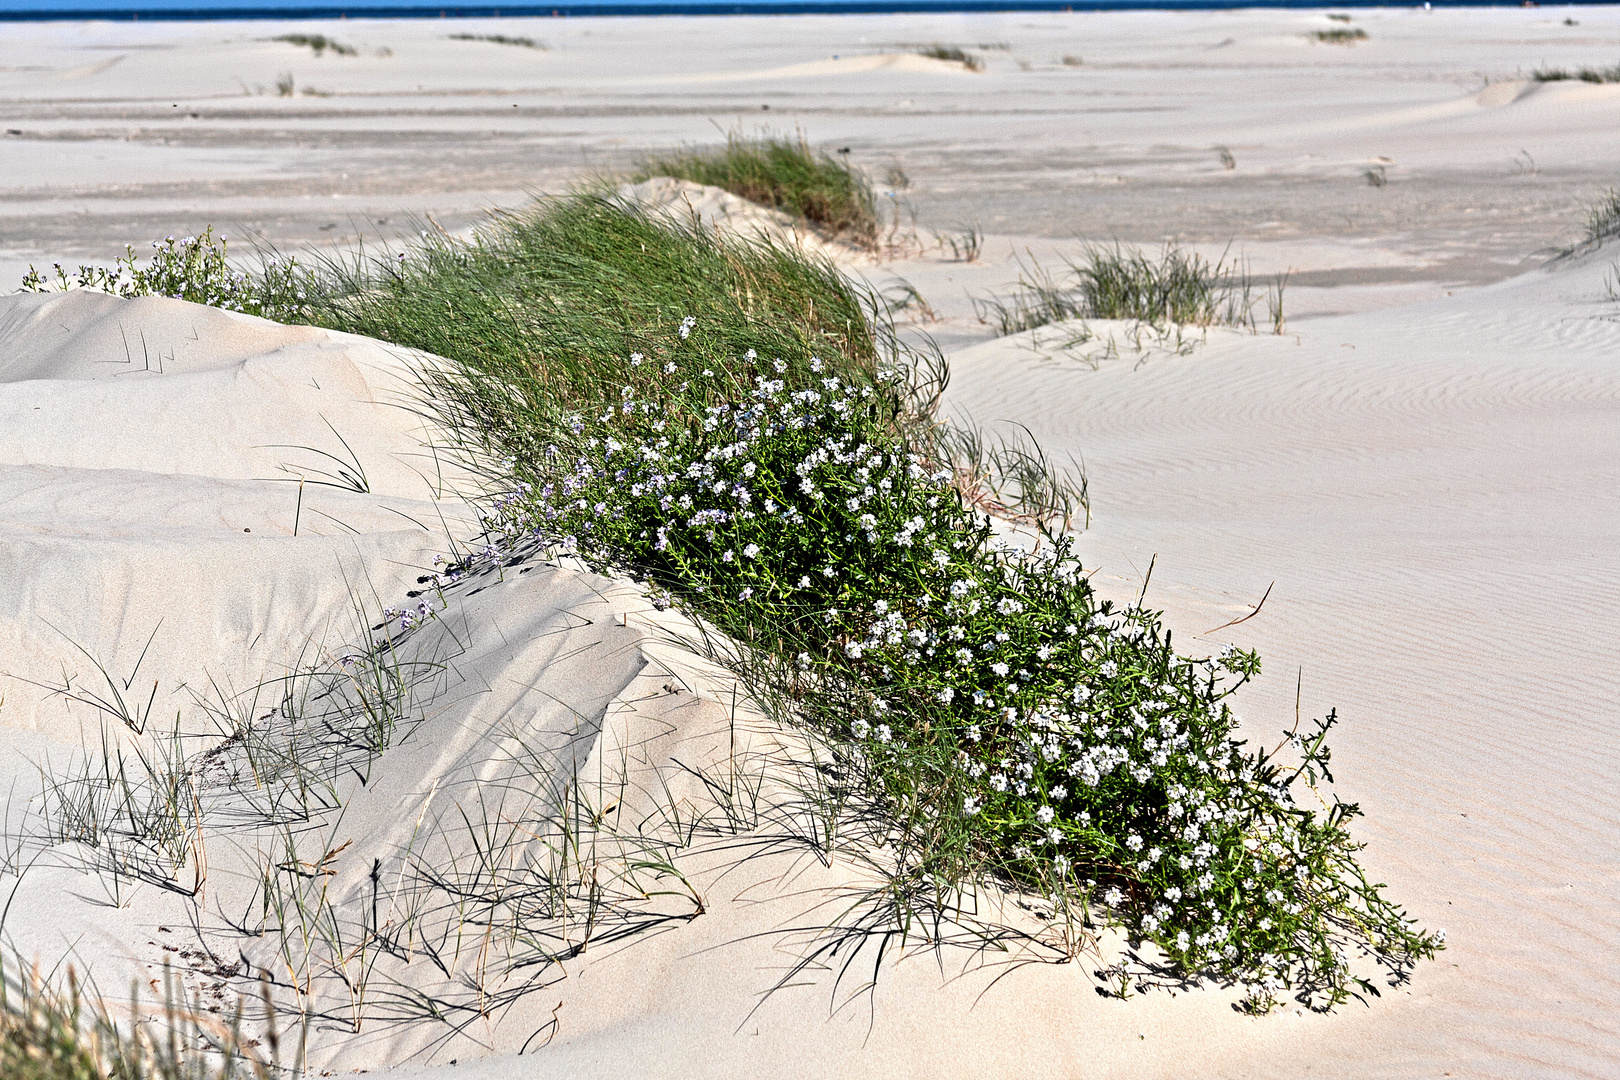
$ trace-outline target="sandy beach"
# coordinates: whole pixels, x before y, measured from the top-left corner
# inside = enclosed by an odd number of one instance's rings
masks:
[[[795,130],[869,171],[891,215],[882,256],[845,251],[845,269],[890,294],[902,282],[928,302],[897,311],[902,333],[937,340],[953,372],[943,411],[1004,431],[1021,423],[1055,460],[1084,462],[1092,513],[1077,548],[1100,596],[1159,608],[1182,649],[1255,648],[1266,672],[1237,699],[1245,733],[1271,745],[1303,713],[1339,712],[1333,763],[1340,796],[1361,805],[1362,865],[1447,946],[1379,999],[1245,1016],[1232,986],[1163,987],[1106,997],[1096,956],[1057,965],[948,949],[858,954],[871,991],[840,981],[842,957],[796,971],[814,913],[873,880],[859,862],[824,864],[771,840],[787,819],[756,820],[748,849],[716,844],[681,857],[703,917],[677,896],[639,915],[656,928],[592,946],[498,1015],[447,1027],[407,1018],[310,1035],[317,1069],[505,1080],[534,1076],[1599,1077],[1620,1075],[1620,675],[1619,320],[1617,242],[1581,245],[1588,207],[1620,179],[1620,85],[1530,80],[1533,69],[1620,61],[1620,7],[1353,10],[1367,39],[1341,46],[1305,36],[1338,25],[1317,11],[807,17],[0,25],[0,652],[0,772],[15,818],[40,795],[40,768],[94,749],[110,691],[153,720],[229,713],[236,692],[347,652],[477,532],[476,480],[444,459],[412,373],[433,359],[336,331],[280,325],[161,298],[11,294],[30,264],[97,262],[211,225],[242,248],[393,251],[426,230],[462,235],[493,211],[631,167],[641,155],[738,131]],[[691,629],[622,582],[535,560],[455,590],[410,656],[438,673],[413,701],[426,726],[353,791],[331,836],[333,889],[376,902],[374,852],[434,843],[481,786],[517,790],[535,778],[530,745],[584,777],[628,770],[644,821],[715,799],[691,767],[797,753],[795,739],[735,702],[728,674],[668,640]],[[254,900],[256,848],[209,847],[204,904],[148,883],[117,896],[65,859],[5,879],[7,943],[47,964],[69,955],[116,998],[172,961],[223,1010],[278,961],[269,938],[228,934]],[[1240,260],[1259,281],[1287,272],[1283,325],[1159,334],[1068,323],[1000,337],[982,314],[1026,273],[1117,240]],[[933,42],[975,49],[984,71],[914,55]],[[346,57],[269,39],[318,32],[354,48]],[[949,247],[976,226],[982,254],[964,262]],[[448,38],[455,34],[525,36],[545,48]]]

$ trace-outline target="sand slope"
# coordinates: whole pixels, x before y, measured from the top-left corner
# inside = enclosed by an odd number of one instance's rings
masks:
[[[1151,559],[1149,594],[1188,650],[1233,640],[1261,651],[1269,673],[1238,702],[1252,733],[1270,739],[1302,708],[1345,716],[1334,761],[1342,795],[1365,807],[1366,867],[1450,946],[1407,986],[1331,1015],[1240,1016],[1223,988],[1102,998],[1095,962],[1018,964],[1050,953],[933,952],[878,938],[839,941],[825,930],[880,878],[855,858],[817,859],[793,794],[807,745],[730,703],[725,679],[666,636],[692,629],[656,616],[625,585],[532,559],[472,577],[432,598],[437,616],[404,638],[397,654],[422,669],[397,746],[333,782],[349,810],[299,847],[342,918],[414,927],[410,955],[373,961],[367,993],[393,1011],[356,1033],[344,1024],[349,989],[324,978],[311,1059],[332,1070],[403,1062],[438,1076],[1213,1076],[1608,1076],[1619,1057],[1620,808],[1615,773],[1620,437],[1620,324],[1605,286],[1613,245],[1500,284],[1425,304],[1295,323],[1284,337],[1215,332],[1185,348],[1130,351],[1126,326],[1102,326],[1072,353],[1028,335],[955,349],[949,408],[1025,423],[1055,456],[1085,456],[1096,511],[1081,548],[1104,595],[1136,596]],[[96,673],[48,621],[124,677],[151,636],[140,679],[155,678],[169,713],[211,678],[241,688],[291,665],[312,640],[331,655],[367,638],[350,606],[400,604],[432,557],[471,534],[433,460],[392,351],[345,335],[264,324],[165,300],[130,302],[84,294],[0,300],[0,559],[0,645],[12,671],[1,716],[20,802],[29,796],[27,754],[61,760],[102,717],[35,684]],[[154,884],[114,898],[62,848],[22,879],[5,933],[27,955],[79,957],[112,989],[179,956],[191,985],[228,1010],[234,976],[273,975],[290,994],[288,956],[273,934],[241,934],[275,831],[211,827],[204,907]],[[475,880],[479,836],[502,835],[500,872],[564,883],[572,899],[617,888],[612,904],[509,911],[528,935],[480,935],[445,897]],[[297,536],[283,467],[327,468],[271,443],[327,448],[335,428],[367,470],[370,492],[307,487]],[[590,802],[589,857],[559,877],[551,811],[561,789]],[[424,996],[457,1003],[456,1024],[413,1022]],[[164,360],[161,373],[123,356],[131,328]],[[1249,610],[1272,587],[1263,610],[1240,626],[1208,632]],[[696,817],[706,822],[679,851],[670,839]]]

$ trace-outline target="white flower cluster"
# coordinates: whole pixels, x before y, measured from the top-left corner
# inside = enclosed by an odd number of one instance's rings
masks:
[[[1096,603],[1065,542],[1033,554],[1003,543],[884,421],[880,392],[824,374],[805,387],[789,388],[779,363],[757,363],[747,392],[723,401],[670,361],[644,369],[670,385],[623,389],[613,408],[572,423],[568,445],[548,447],[492,516],[491,561],[508,545],[533,538],[574,551],[602,569],[626,570],[696,605],[722,626],[784,634],[782,648],[803,678],[846,678],[866,691],[846,699],[842,728],[868,759],[898,777],[934,748],[947,748],[955,768],[935,784],[941,807],[1005,854],[1004,870],[1023,881],[1090,890],[1136,933],[1151,938],[1190,966],[1210,966],[1256,982],[1293,964],[1343,965],[1338,953],[1322,951],[1323,923],[1307,910],[1315,849],[1349,840],[1317,830],[1290,802],[1286,784],[1231,739],[1235,719],[1222,699],[1257,666],[1250,653],[1194,661],[1175,655],[1151,612]]]

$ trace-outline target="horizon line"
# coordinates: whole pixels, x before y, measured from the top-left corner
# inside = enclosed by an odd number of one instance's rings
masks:
[[[587,3],[439,5],[387,3],[362,3],[356,4],[324,4],[187,7],[143,7],[0,9],[0,22],[93,21],[251,21],[255,20],[493,18],[714,15],[892,14],[1177,10],[1303,9],[1322,8],[1508,7],[1535,6],[1515,0],[1434,0],[1429,3],[1386,3],[1379,0],[1355,0],[1329,5],[1317,0],[691,0],[591,0]],[[1566,0],[1548,7],[1609,6],[1601,0]]]

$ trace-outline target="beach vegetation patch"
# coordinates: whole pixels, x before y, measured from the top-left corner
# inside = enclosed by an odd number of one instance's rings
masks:
[[[112,268],[82,265],[71,274],[58,262],[47,276],[31,265],[22,282],[22,291],[39,292],[86,288],[122,297],[164,296],[238,312],[273,317],[284,312],[283,299],[297,300],[296,263],[289,260],[274,277],[273,286],[265,274],[253,275],[231,266],[227,260],[227,239],[223,234],[216,238],[210,225],[203,234],[178,238],[171,235],[152,243],[153,253],[149,262],[141,265],[131,245]]]
[[[982,59],[967,52],[960,47],[935,44],[917,51],[917,55],[933,59],[956,63],[960,64],[968,70],[976,72],[983,70],[984,64]]]
[[[1319,43],[1350,45],[1369,39],[1366,30],[1359,28],[1351,28],[1340,27],[1334,28],[1314,30],[1306,34],[1307,38]]]
[[[572,260],[594,229],[613,239],[573,266],[581,281],[531,299],[552,321],[531,345],[494,357],[476,330],[433,341],[460,366],[434,386],[449,423],[490,459],[508,463],[510,488],[486,519],[496,554],[539,542],[604,572],[635,577],[655,596],[726,632],[759,696],[832,740],[851,781],[881,795],[903,855],[895,889],[917,915],[970,887],[995,882],[1047,896],[1077,928],[1095,920],[1152,943],[1179,969],[1243,983],[1259,1008],[1289,989],[1320,1005],[1378,989],[1351,961],[1368,955],[1395,978],[1440,942],[1415,928],[1360,871],[1348,827],[1358,808],[1329,797],[1327,737],[1338,718],[1297,722],[1274,752],[1239,742],[1229,696],[1259,671],[1258,657],[1238,649],[1200,658],[1178,655],[1157,615],[1138,604],[1120,608],[1095,598],[1058,520],[1035,551],[1006,541],[969,496],[911,376],[828,265],[797,251],[730,243],[588,200],[554,205],[517,224],[529,244],[567,244],[553,259]],[[452,270],[479,280],[510,240],[435,249],[444,269],[384,271],[330,310],[350,331],[377,334],[405,308],[448,324],[466,294],[438,290]],[[777,267],[767,279],[789,281],[782,259],[833,309],[776,300],[774,319],[753,292],[694,282],[687,306],[667,306],[666,278],[707,278],[714,253]],[[570,294],[615,308],[613,334],[589,330],[590,363],[529,362],[583,308]],[[1097,250],[1087,288],[1097,303],[1133,304],[1130,256]],[[1208,284],[1209,265],[1188,255],[1172,265]],[[632,261],[656,265],[627,274],[615,250],[628,246]],[[1164,295],[1153,292],[1139,310],[1163,313]],[[1202,293],[1189,311],[1219,312]],[[599,292],[582,284],[595,276],[617,287]],[[597,352],[618,335],[622,352]]]
[[[15,960],[0,963],[0,1075],[10,1080],[264,1080],[272,1074],[240,1035],[240,1013],[228,1026],[187,994],[180,979],[164,968],[166,1031],[154,1039],[142,1025],[120,1025],[111,1017],[91,988],[82,985],[73,967],[66,969],[65,989],[53,986],[39,970]],[[195,1046],[213,1047],[210,1053],[191,1052]]]
[[[1588,211],[1587,224],[1587,242],[1596,243],[1615,236],[1620,236],[1620,189],[1609,189],[1602,194],[1597,201]]]
[[[1620,83],[1620,64],[1605,68],[1585,66],[1573,69],[1544,67],[1533,70],[1530,74],[1530,79],[1539,82],[1576,81],[1598,84]]]
[[[357,56],[356,48],[319,34],[291,33],[268,39],[297,46],[310,48],[316,57],[320,57],[328,50],[339,56]]]
[[[868,862],[888,875],[870,899],[883,921],[843,929],[927,940],[975,891],[997,888],[1040,900],[1065,960],[1098,947],[1098,933],[1112,926],[1182,977],[1242,985],[1247,1007],[1263,1011],[1290,995],[1317,1008],[1372,994],[1439,949],[1362,871],[1349,825],[1361,811],[1333,795],[1328,739],[1339,718],[1296,718],[1273,750],[1242,741],[1230,698],[1260,671],[1252,651],[1180,654],[1156,611],[1099,600],[1073,552],[1071,503],[1038,450],[1002,449],[1004,487],[982,471],[987,458],[933,417],[946,372],[901,348],[879,312],[831,263],[799,249],[738,240],[635,214],[590,193],[503,217],[487,234],[300,272],[267,271],[258,308],[436,353],[452,364],[421,370],[429,406],[496,486],[480,546],[439,567],[416,610],[388,613],[372,652],[339,661],[378,678],[348,676],[357,696],[334,747],[369,760],[417,722],[399,669],[403,637],[435,613],[427,598],[540,549],[641,583],[657,605],[675,605],[724,636],[731,665],[765,710],[813,735],[833,756],[818,767],[829,822],[856,800],[877,814]],[[1172,267],[1114,248],[1074,266],[1083,302],[1150,314],[1220,312],[1224,303],[1133,291],[1136,273],[1158,290],[1177,273],[1213,281],[1211,265],[1187,255]],[[376,930],[344,925],[334,957],[377,947]],[[182,823],[201,801],[166,797],[168,780],[150,788]],[[360,1031],[365,980],[342,974]],[[293,708],[297,735],[339,729]],[[197,775],[183,763],[147,770],[159,778]],[[287,893],[283,925],[309,900]],[[160,861],[181,862],[184,828]],[[1007,518],[1029,527],[1009,538]]]
[[[876,199],[870,182],[857,167],[811,147],[803,135],[793,139],[765,133],[752,137],[732,132],[722,148],[689,148],[646,158],[631,178],[636,183],[660,175],[721,188],[751,201],[789,213],[833,235],[867,248],[876,246],[878,230]]]
[[[1155,257],[1117,244],[1088,246],[1080,259],[1066,261],[1066,272],[1055,272],[1034,262],[1021,263],[1017,288],[1010,298],[991,297],[974,301],[980,318],[994,326],[1004,336],[1067,320],[1087,318],[1131,320],[1155,325],[1228,326],[1256,329],[1254,308],[1258,299],[1257,284],[1243,268],[1221,257],[1213,262],[1170,244]]]
[[[545,51],[549,51],[550,45],[526,36],[511,36],[500,34],[481,34],[460,33],[447,36],[449,40],[483,42],[507,45]]]

